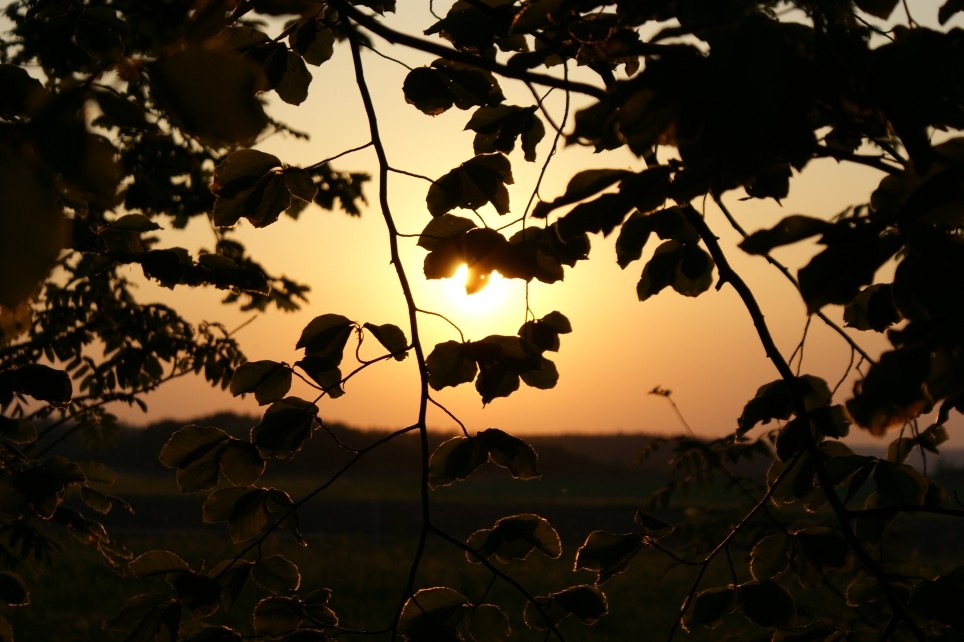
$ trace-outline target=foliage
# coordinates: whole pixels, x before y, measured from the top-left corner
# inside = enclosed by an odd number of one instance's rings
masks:
[[[122,0],[18,0],[6,4],[9,32],[0,51],[0,404],[1,600],[12,607],[29,602],[29,588],[16,568],[29,554],[46,557],[58,530],[72,534],[136,578],[163,578],[157,591],[134,595],[108,625],[128,632],[127,640],[325,640],[352,630],[328,605],[330,592],[302,592],[298,566],[262,546],[281,531],[302,542],[298,511],[384,441],[415,431],[421,442],[421,533],[394,617],[383,631],[408,640],[501,640],[523,625],[562,640],[561,621],[571,616],[589,626],[607,614],[606,585],[644,550],[656,550],[697,572],[667,635],[712,628],[716,639],[950,639],[961,625],[962,569],[948,567],[929,577],[903,572],[889,542],[894,521],[925,513],[964,517],[942,488],[906,460],[912,451],[938,453],[952,412],[964,411],[964,216],[964,67],[964,30],[922,27],[898,0],[683,2],[457,0],[419,37],[392,29],[392,0],[262,0],[144,3]],[[633,533],[587,532],[573,565],[598,575],[538,597],[513,578],[512,565],[532,554],[563,555],[561,537],[545,517],[530,513],[507,516],[461,540],[436,525],[432,489],[464,480],[489,461],[522,480],[539,475],[534,448],[497,427],[456,437],[430,453],[425,410],[443,388],[474,382],[484,404],[520,387],[553,388],[560,373],[546,356],[572,328],[563,313],[528,314],[518,333],[425,345],[385,181],[392,170],[368,88],[362,49],[387,53],[392,46],[429,53],[434,61],[397,74],[406,101],[426,115],[462,110],[475,139],[467,160],[427,184],[423,274],[431,280],[451,276],[462,262],[469,266],[468,292],[479,290],[496,269],[504,277],[555,283],[590,254],[590,235],[615,233],[619,266],[643,261],[636,294],[643,302],[669,288],[693,298],[715,286],[735,288],[777,373],[747,404],[732,436],[708,442],[689,437],[671,441],[673,476],[638,518]],[[391,237],[391,257],[411,320],[407,329],[325,312],[303,328],[299,362],[246,361],[230,332],[215,324],[192,326],[171,308],[137,301],[123,268],[138,264],[145,277],[170,288],[213,286],[246,309],[296,309],[307,288],[263,268],[230,233],[239,222],[263,228],[312,204],[360,215],[366,174],[335,171],[326,160],[301,168],[255,148],[267,132],[303,136],[267,114],[267,96],[296,106],[304,101],[313,76],[335,54],[350,55],[378,163],[379,209]],[[51,450],[73,434],[94,450],[110,447],[118,431],[109,403],[143,404],[141,395],[190,372],[268,407],[244,439],[213,426],[186,426],[172,435],[160,455],[183,492],[206,492],[202,520],[226,526],[238,549],[210,568],[161,549],[134,556],[114,542],[97,516],[127,505],[103,489],[114,477],[102,464],[71,461]],[[766,257],[796,284],[809,312],[838,331],[867,368],[846,400],[818,377],[796,371],[774,342],[753,293],[733,267],[710,222],[716,213],[742,233],[725,198],[784,199],[794,173],[825,156],[881,172],[878,189],[831,220],[796,213],[743,237],[741,250]],[[371,366],[412,355],[422,380],[417,422],[355,451],[352,461],[298,499],[266,482],[265,472],[291,458],[323,428],[318,401],[343,395],[343,382]],[[514,160],[550,162],[561,140],[599,151],[626,149],[640,160],[632,169],[591,168],[573,175],[564,193],[524,211],[509,202]],[[525,606],[521,622],[509,621],[506,606],[447,587],[418,585],[418,570],[429,539],[457,548],[515,590]],[[668,522],[680,491],[723,480],[746,500],[739,514]],[[162,243],[155,230],[182,227],[203,216],[216,227],[211,249],[197,253]],[[840,441],[853,424],[878,436],[901,427],[885,459],[856,454]],[[886,332],[892,347],[875,360],[823,312],[842,305],[845,322],[858,331]],[[795,277],[768,254],[775,248],[814,239],[818,250]],[[247,624],[236,629],[217,622],[246,589],[260,595]],[[382,351],[350,374],[341,371],[344,350],[371,335]],[[586,98],[576,114],[553,114],[539,88]],[[733,472],[736,461],[760,456],[772,461],[763,480],[747,480]],[[502,86],[517,81],[533,90],[530,104],[508,104]],[[729,580],[710,586],[706,570],[722,554],[731,562]],[[315,387],[312,400],[288,395],[294,376]],[[949,0],[937,12],[942,27],[964,7]],[[519,228],[507,238],[489,210]],[[934,423],[920,430],[917,418],[933,412]],[[13,637],[0,618],[0,638]]]

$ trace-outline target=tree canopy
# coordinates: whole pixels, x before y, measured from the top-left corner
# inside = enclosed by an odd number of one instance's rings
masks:
[[[951,416],[964,410],[964,109],[964,31],[952,26],[964,2],[942,2],[931,28],[900,0],[655,0],[461,0],[429,4],[435,18],[420,34],[398,30],[389,16],[408,9],[392,0],[19,0],[5,3],[0,66],[0,529],[0,600],[11,606],[27,603],[29,588],[17,570],[19,561],[59,533],[75,534],[135,578],[165,577],[163,592],[136,594],[108,625],[128,632],[127,640],[325,640],[353,633],[320,593],[302,594],[298,566],[261,545],[282,535],[303,541],[297,514],[382,441],[354,448],[351,463],[300,496],[270,485],[265,474],[296,456],[313,433],[328,439],[319,402],[345,394],[343,382],[391,360],[414,359],[420,376],[418,420],[387,437],[420,436],[421,514],[409,578],[383,634],[410,640],[513,640],[526,626],[564,640],[564,619],[591,625],[607,614],[607,584],[642,555],[666,555],[699,571],[666,624],[669,639],[713,629],[714,639],[952,639],[960,629],[964,566],[908,571],[890,543],[898,520],[964,517],[960,502],[908,457],[939,454]],[[467,291],[479,290],[494,271],[510,279],[554,284],[589,258],[594,236],[615,234],[618,266],[641,265],[636,295],[642,303],[666,290],[694,298],[714,287],[736,290],[773,368],[726,438],[657,441],[647,454],[671,449],[676,470],[660,493],[641,500],[633,532],[591,530],[566,549],[549,519],[533,513],[508,515],[460,540],[437,525],[433,491],[463,481],[488,462],[521,480],[539,476],[538,454],[508,426],[471,431],[452,415],[462,433],[431,450],[425,413],[431,403],[444,408],[444,388],[473,384],[484,404],[526,387],[553,388],[560,374],[552,358],[573,328],[562,310],[532,311],[515,334],[424,344],[419,330],[425,311],[412,294],[412,278],[447,278],[468,265]],[[307,301],[307,287],[262,265],[235,237],[236,226],[265,227],[314,207],[384,219],[389,254],[406,306],[407,328],[325,309],[296,336],[299,361],[247,361],[233,333],[217,323],[189,324],[176,308],[140,301],[128,276],[132,265],[165,288],[217,287],[229,306],[292,311]],[[109,533],[100,516],[126,505],[99,486],[113,477],[104,465],[57,455],[57,445],[75,437],[93,450],[112,446],[120,430],[110,404],[143,404],[143,395],[190,372],[265,406],[263,415],[243,438],[215,426],[188,425],[173,433],[159,455],[182,491],[206,496],[200,522],[225,525],[238,550],[207,568],[166,550],[132,556]],[[267,135],[307,136],[272,116],[270,101],[301,105],[334,55],[352,59],[353,85],[324,88],[335,96],[357,91],[378,164],[372,173],[348,170],[354,149],[304,167],[257,148]],[[393,165],[365,72],[368,51],[389,57],[398,49],[434,56],[429,65],[398,68],[397,85],[411,107],[429,117],[459,109],[474,138],[465,161],[438,177]],[[735,251],[763,256],[798,289],[809,315],[839,333],[861,371],[852,392],[799,370],[800,356],[778,350],[754,293],[728,259]],[[879,186],[832,219],[797,213],[743,230],[726,199],[786,199],[794,175],[822,157],[879,171]],[[450,587],[420,585],[418,573],[426,546],[453,546],[511,588],[524,607],[521,623],[510,619],[506,605],[488,602],[484,586],[471,596]],[[574,174],[563,192],[520,206],[508,197],[515,164],[550,163],[563,144],[591,147],[599,163]],[[684,486],[725,481],[743,495],[740,509],[714,526],[683,530],[668,517]],[[556,558],[575,548],[573,567],[597,577],[536,596],[514,578],[513,563],[534,554]],[[414,240],[401,234],[389,198],[389,176],[400,173],[425,179],[424,227]],[[193,219],[210,220],[213,241],[203,253],[168,244],[154,232],[183,229]],[[853,428],[893,439],[886,457],[860,456],[839,440]],[[769,254],[776,248],[809,240],[814,254],[795,275]],[[245,625],[218,623],[246,585],[261,595]],[[744,458],[772,459],[764,479],[740,479],[732,467]],[[886,334],[890,347],[878,356],[865,352],[855,331]],[[381,352],[348,371],[344,358],[365,340]],[[425,251],[422,265],[406,265],[398,248],[409,241]],[[512,82],[528,89],[532,100],[510,105],[503,89]],[[730,561],[728,578],[711,580],[705,572],[721,555]],[[719,226],[734,227],[744,239],[734,248],[720,243]],[[631,152],[633,168],[607,164],[607,151]],[[309,384],[312,398],[291,395],[293,380]],[[9,624],[0,619],[0,638],[13,639]],[[561,112],[547,97],[565,95]]]

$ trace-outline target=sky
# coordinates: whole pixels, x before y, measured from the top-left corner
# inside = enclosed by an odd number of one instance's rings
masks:
[[[778,377],[767,360],[749,317],[732,288],[713,289],[694,299],[668,290],[641,304],[634,290],[644,263],[638,261],[622,271],[615,262],[614,235],[592,237],[591,258],[566,271],[565,281],[550,285],[533,282],[528,289],[529,304],[537,318],[557,309],[570,319],[574,332],[563,336],[560,352],[550,356],[560,371],[559,383],[552,391],[526,388],[483,407],[472,384],[432,392],[434,397],[474,432],[495,426],[513,434],[641,432],[678,435],[684,428],[667,399],[646,393],[657,386],[666,388],[696,434],[712,438],[733,431],[743,406],[760,386]],[[231,328],[247,323],[236,335],[249,358],[294,362],[301,356],[294,347],[306,323],[322,313],[339,313],[361,323],[396,323],[410,336],[404,300],[389,259],[388,233],[377,205],[377,184],[373,180],[366,191],[370,205],[359,218],[311,207],[296,222],[286,217],[268,228],[253,230],[243,221],[237,233],[252,255],[274,274],[283,274],[311,285],[310,301],[299,313],[266,312],[255,316],[219,303],[224,293],[212,289],[170,291],[144,281],[139,288],[143,298],[177,306],[190,321],[216,320]],[[455,109],[433,118],[404,103],[401,88],[407,69],[367,50],[363,58],[391,166],[435,178],[472,156],[472,134],[462,130],[471,113]],[[367,143],[370,138],[352,72],[350,51],[343,45],[315,74],[307,102],[296,108],[272,100],[270,114],[312,134],[308,144],[273,136],[255,146],[300,167]],[[470,297],[453,281],[427,281],[420,272],[425,252],[409,237],[402,242],[403,262],[420,308],[447,315],[471,341],[492,334],[514,335],[525,319],[525,284],[509,279]],[[740,201],[741,193],[729,192],[724,201],[746,229],[768,228],[790,213],[831,217],[850,205],[865,202],[881,177],[876,171],[824,161],[814,162],[793,179],[786,201]],[[419,397],[415,361],[377,363],[348,381],[344,397],[320,401],[322,420],[365,428],[394,429],[416,423]],[[718,235],[734,267],[753,288],[780,349],[787,358],[802,339],[807,319],[799,293],[761,258],[748,256],[734,246],[739,238],[714,206],[706,205],[707,222]],[[188,421],[216,411],[258,414],[256,401],[207,388],[196,379],[181,379],[148,396],[149,414],[118,407],[113,410],[126,422],[143,424],[166,418]],[[814,318],[804,347],[802,372],[823,376],[832,387],[842,380],[838,400],[851,390],[850,351],[844,341]],[[588,168],[642,169],[643,162],[624,152],[599,154],[574,146],[560,146],[538,191],[547,200],[561,194],[573,173]],[[388,178],[392,212],[402,233],[417,234],[430,219],[425,203],[428,182],[394,173]],[[535,163],[527,163],[518,149],[510,156],[516,183],[510,189],[513,219],[525,209],[553,140],[550,128]],[[459,338],[454,329],[434,316],[419,315],[420,331],[428,352],[435,343]],[[194,251],[213,244],[210,226],[201,220],[169,240]],[[345,156],[332,164],[338,169],[376,173],[375,154],[370,148]],[[815,252],[814,245],[801,244],[774,253],[795,271]],[[423,30],[432,23],[431,16],[406,2],[403,28]],[[880,335],[856,332],[852,335],[873,355],[888,345]],[[451,433],[457,425],[440,410],[430,411],[429,427]],[[509,103],[532,100],[528,90],[510,81],[502,81]],[[432,58],[391,51],[412,66],[429,63]],[[556,122],[562,121],[562,94],[548,101]],[[492,227],[502,223],[492,209],[479,210]],[[824,311],[839,320],[842,311],[831,306]],[[291,393],[310,398],[311,391],[295,387]]]

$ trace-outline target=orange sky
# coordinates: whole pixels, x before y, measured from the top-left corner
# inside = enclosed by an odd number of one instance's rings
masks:
[[[537,317],[557,309],[570,318],[575,332],[563,336],[561,351],[552,357],[561,373],[558,386],[549,392],[525,388],[484,408],[471,384],[432,393],[434,398],[454,412],[472,431],[496,426],[512,433],[645,431],[668,434],[683,429],[666,400],[645,393],[657,385],[667,388],[697,434],[715,436],[733,430],[742,407],[759,386],[778,376],[764,355],[749,318],[732,289],[712,290],[693,300],[667,290],[642,304],[636,300],[635,285],[644,264],[638,262],[621,271],[614,260],[613,238],[593,237],[592,259],[567,272],[565,281],[549,286],[534,282],[529,289],[530,304]],[[264,312],[237,335],[250,359],[298,360],[294,347],[303,327],[315,316],[332,311],[361,322],[396,323],[408,332],[404,302],[388,258],[388,236],[379,210],[371,206],[360,219],[311,208],[296,222],[284,217],[272,227],[252,231],[243,220],[240,235],[254,257],[275,274],[284,274],[311,285],[310,303],[299,313]],[[390,161],[395,167],[436,178],[471,157],[471,134],[461,131],[470,114],[456,109],[433,119],[404,103],[401,87],[407,69],[367,52],[365,63]],[[368,142],[369,137],[351,71],[349,50],[343,46],[315,75],[308,102],[296,108],[276,103],[271,114],[313,134],[307,145],[277,138],[256,146],[294,165],[306,165]],[[880,177],[875,171],[820,161],[792,180],[790,198],[783,203],[738,200],[742,194],[728,193],[726,203],[748,231],[771,226],[783,216],[797,213],[828,217],[866,199]],[[378,363],[351,380],[342,399],[321,401],[321,418],[362,427],[392,428],[413,424],[417,417],[418,387],[414,361]],[[404,261],[420,307],[443,313],[460,325],[468,340],[492,334],[514,334],[524,320],[525,292],[522,281],[507,281],[499,292],[479,293],[492,299],[487,310],[448,283],[425,280],[420,271],[425,251],[403,238]],[[799,294],[761,258],[748,256],[734,246],[737,237],[714,207],[707,206],[707,221],[720,236],[734,266],[755,290],[779,346],[788,357],[801,338],[806,318]],[[141,423],[169,417],[187,420],[214,410],[258,413],[253,397],[241,400],[183,379],[148,397],[150,415],[114,408],[125,420]],[[548,199],[560,195],[573,172],[589,168],[642,168],[641,161],[622,153],[594,155],[583,149],[565,148],[553,159],[540,192]],[[142,295],[181,307],[191,320],[213,319],[235,328],[251,316],[219,304],[219,291],[174,292],[145,283]],[[825,377],[832,386],[844,375],[850,355],[846,344],[815,319],[805,348],[803,371]],[[430,219],[425,206],[426,182],[395,174],[390,177],[392,207],[400,231],[417,234]],[[514,218],[524,209],[552,140],[550,129],[535,164],[525,162],[519,149],[510,156],[516,181],[510,191]],[[427,346],[459,337],[446,324],[422,314],[422,335]],[[199,223],[170,241],[193,250],[211,245],[210,227]],[[337,160],[338,169],[375,172],[374,153],[369,148]],[[814,250],[807,246],[782,249],[776,256],[797,268]],[[527,89],[502,82],[510,103],[532,99]],[[872,354],[886,345],[878,335],[854,333]],[[451,431],[456,425],[437,410],[430,415],[430,426]],[[501,224],[493,209],[481,210],[490,226]],[[414,66],[431,59],[394,52]],[[550,107],[557,122],[561,116],[561,94]],[[367,192],[370,203],[377,204],[375,181]],[[308,398],[310,390],[292,391]],[[839,309],[825,310],[839,318]]]

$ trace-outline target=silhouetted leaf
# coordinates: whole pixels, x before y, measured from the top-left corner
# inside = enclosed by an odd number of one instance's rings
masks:
[[[576,556],[575,568],[593,571],[597,573],[597,584],[603,583],[626,569],[634,556],[644,548],[644,536],[640,533],[615,534],[602,531],[593,531],[586,538],[584,542],[577,551]]]
[[[760,255],[769,253],[774,248],[790,244],[824,233],[831,225],[824,220],[801,215],[792,215],[785,218],[772,228],[755,232],[751,234],[738,244],[747,253]]]
[[[478,372],[477,364],[468,351],[467,345],[456,341],[448,341],[436,345],[426,359],[426,363],[429,373],[429,383],[433,389],[438,390],[448,386],[455,386],[472,381]]]
[[[403,608],[398,626],[400,632],[411,642],[456,642],[458,638],[456,630],[466,611],[470,607],[465,597],[453,589],[440,587],[419,590],[407,600]]]
[[[887,20],[890,16],[900,0],[855,0],[855,3],[859,9],[883,20]]]
[[[180,492],[191,492],[215,487],[219,478],[220,468],[218,458],[221,451],[231,438],[223,430],[213,427],[203,427],[189,424],[175,432],[162,449],[158,460],[165,466],[177,469],[177,481]]]
[[[929,351],[918,349],[885,352],[871,368],[867,375],[855,385],[853,398],[847,401],[846,407],[857,424],[865,428],[874,436],[882,436],[889,428],[901,425],[905,422],[914,419],[931,408],[933,401],[923,387],[930,373],[932,355]]]
[[[531,445],[496,428],[490,428],[481,432],[477,437],[488,452],[493,463],[508,469],[515,479],[531,479],[539,477],[539,472],[537,466],[538,457]]]
[[[253,626],[256,633],[260,635],[276,636],[297,630],[302,624],[304,620],[302,605],[294,598],[282,597],[268,597],[258,602],[254,609],[253,620]]]
[[[0,399],[11,392],[27,395],[35,399],[53,404],[63,404],[69,402],[72,396],[72,385],[69,375],[64,371],[42,364],[25,364],[5,371],[0,376]]]
[[[304,348],[307,355],[326,359],[331,362],[331,367],[335,367],[342,361],[344,348],[355,326],[354,322],[344,316],[336,314],[324,314],[315,318],[305,327],[295,348]]]
[[[134,630],[125,638],[125,642],[176,642],[180,628],[181,614],[181,606],[176,600],[160,593],[137,595],[127,601],[119,614],[105,622],[104,627],[115,629],[135,625]]]
[[[455,481],[464,479],[480,466],[488,460],[489,453],[484,444],[477,438],[455,437],[440,444],[432,454],[429,464],[429,482],[434,487],[449,485]]]
[[[596,194],[632,175],[628,170],[603,169],[581,171],[576,174],[570,180],[565,192],[562,196],[550,202],[539,201],[533,210],[532,215],[536,218],[544,218],[557,208],[578,202]]]
[[[796,615],[796,605],[790,593],[781,586],[771,581],[745,583],[737,587],[736,595],[744,614],[759,625],[768,628],[789,626],[794,622]]]
[[[176,118],[183,129],[219,145],[244,144],[254,139],[267,124],[267,119],[255,94],[256,88],[261,81],[260,72],[256,66],[243,58],[228,51],[195,46],[183,49],[171,55],[160,58],[149,66],[151,86],[159,102]]]
[[[645,534],[650,537],[657,539],[668,536],[675,531],[675,526],[661,519],[637,509],[633,520],[642,527]]]
[[[803,586],[812,590],[821,585],[826,569],[839,569],[848,565],[850,549],[842,535],[826,527],[809,527],[794,534],[793,553],[792,557],[794,570]]]
[[[290,458],[299,452],[305,441],[309,438],[317,420],[318,408],[315,404],[296,397],[287,397],[269,406],[260,423],[251,430],[251,441],[257,448],[262,457]]]
[[[955,14],[964,10],[964,1],[960,0],[948,0],[940,7],[938,14],[938,19],[940,24],[943,25]]]
[[[880,461],[874,469],[873,477],[877,487],[877,492],[874,504],[881,507],[894,506],[917,506],[922,505],[929,485],[921,473],[909,465],[884,461]]]
[[[249,486],[255,483],[262,475],[266,466],[265,460],[260,456],[257,447],[249,442],[235,439],[228,442],[220,453],[219,464],[222,473],[234,486]]]
[[[493,557],[502,562],[525,559],[536,549],[552,559],[560,557],[562,553],[561,541],[557,532],[544,517],[533,514],[521,514],[497,520],[491,529],[478,530],[468,538],[467,544],[485,558]],[[469,555],[469,559],[473,562],[473,556]]]
[[[542,122],[536,114],[536,107],[522,107],[507,105],[500,105],[491,107],[479,107],[474,113],[464,129],[475,131],[474,150],[476,154],[500,152],[508,154],[514,150],[516,138],[521,138],[522,146],[526,160],[531,162],[536,159],[535,148],[545,135],[545,130]]]
[[[507,616],[499,607],[491,604],[483,604],[466,609],[458,628],[458,632],[466,642],[497,642],[507,639],[511,633],[511,627]]]
[[[434,116],[443,113],[453,106],[454,100],[448,88],[448,77],[438,70],[430,67],[419,67],[410,71],[404,80],[403,87],[406,102],[413,105],[427,115]]]
[[[769,535],[757,542],[750,554],[750,573],[755,580],[759,581],[772,579],[784,571],[790,563],[790,539],[782,532],[775,535]]]
[[[430,251],[434,250],[441,240],[454,237],[459,239],[466,231],[478,227],[472,220],[449,214],[444,214],[430,220],[419,237],[418,246]]]
[[[509,210],[509,195],[505,185],[513,183],[510,161],[503,154],[489,154],[474,157],[449,172],[432,184],[427,194],[427,206],[433,217],[442,215],[457,207],[474,210],[490,202],[499,214],[506,214]]]
[[[45,98],[47,94],[41,82],[29,75],[26,69],[12,64],[0,64],[0,116],[10,119],[16,116],[24,116],[35,110]]]
[[[688,628],[697,626],[712,627],[720,621],[725,615],[735,608],[734,599],[736,592],[732,587],[718,587],[703,590],[694,597],[691,609],[685,621]]]
[[[259,405],[265,405],[282,399],[290,389],[292,373],[290,367],[285,364],[266,360],[246,363],[236,369],[230,384],[230,391],[235,396],[253,392]]]
[[[12,571],[0,571],[0,601],[10,606],[24,606],[30,604],[30,592],[20,575]]]
[[[608,612],[608,606],[605,595],[597,587],[585,585],[579,585],[536,599],[548,613],[550,619],[556,623],[569,615],[574,615],[585,624],[592,625]],[[524,615],[524,622],[528,627],[536,629],[544,629],[548,628],[542,617],[531,602],[526,604]]]
[[[342,376],[340,369],[332,366],[332,361],[327,358],[313,355],[309,355],[295,364],[302,368],[306,374],[322,388],[329,397],[333,399],[338,398],[345,394],[341,386]]]
[[[372,333],[382,346],[386,348],[396,361],[403,361],[408,355],[407,349],[409,344],[404,332],[398,326],[391,324],[376,325],[369,323],[365,323],[363,327]]]
[[[892,286],[888,284],[875,284],[865,288],[844,308],[844,320],[847,326],[862,330],[871,330],[882,332],[903,318],[893,301]]]
[[[173,552],[165,550],[154,550],[142,554],[127,564],[128,568],[134,577],[142,578],[151,576],[182,572],[190,570],[190,566],[183,559]]]
[[[745,406],[738,423],[739,428],[737,434],[741,436],[750,430],[758,423],[766,424],[775,419],[788,420],[794,412],[793,386],[795,386],[807,409],[811,410],[825,406],[830,400],[832,395],[825,381],[811,375],[803,375],[792,384],[780,379],[760,387],[754,397]]]
[[[212,214],[215,224],[222,227],[234,226],[241,217],[247,218],[256,228],[272,224],[291,203],[291,194],[281,168],[282,163],[277,157],[252,149],[242,149],[231,154],[215,169],[216,182],[212,189],[217,196]]]
[[[208,523],[228,523],[229,533],[233,542],[237,543],[246,541],[260,534],[268,524],[268,517],[265,503],[268,497],[267,490],[256,488],[222,488],[211,493],[204,502],[203,511],[203,522]]]
[[[654,221],[652,217],[636,211],[627,219],[622,224],[616,243],[617,263],[623,269],[632,262],[641,258],[643,248],[653,230]]]
[[[296,591],[301,584],[301,575],[297,566],[281,555],[271,555],[260,560],[252,567],[251,577],[258,585],[272,593],[276,594]]]
[[[302,56],[306,63],[316,66],[321,65],[332,57],[335,37],[332,29],[321,20],[310,18],[302,18],[289,33],[288,40],[292,49]]]

